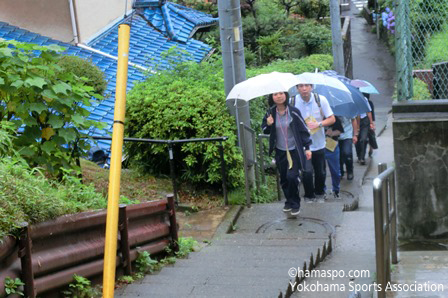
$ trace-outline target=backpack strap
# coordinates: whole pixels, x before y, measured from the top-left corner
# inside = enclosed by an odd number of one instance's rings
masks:
[[[321,109],[321,107],[320,98],[318,93],[313,93],[314,95],[315,100],[319,108]]]
[[[321,115],[323,120],[326,119],[326,118],[323,112],[321,105],[319,94],[315,93],[313,93],[314,95],[315,100],[317,105],[318,105],[320,112]]]
[[[290,96],[289,103],[291,106],[295,107],[295,100],[296,96],[292,96],[291,98]]]

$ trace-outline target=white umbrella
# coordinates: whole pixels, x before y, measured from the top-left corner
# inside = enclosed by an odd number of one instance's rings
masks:
[[[300,83],[299,79],[291,73],[272,72],[272,73],[258,75],[239,83],[234,86],[227,96],[227,100],[234,99],[239,99],[247,101],[251,99],[277,92],[286,92],[292,87]]]
[[[314,73],[306,72],[296,76],[298,77],[300,84],[302,84],[323,85],[329,87],[341,90],[349,93],[350,91],[345,85],[345,84],[336,78],[325,75],[321,73]]]

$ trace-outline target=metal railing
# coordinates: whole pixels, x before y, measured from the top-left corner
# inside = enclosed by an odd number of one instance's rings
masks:
[[[177,196],[178,189],[176,179],[176,174],[174,160],[174,156],[173,145],[181,143],[202,142],[219,142],[219,148],[221,164],[222,187],[223,189],[224,205],[228,205],[228,197],[226,175],[226,169],[224,155],[224,151],[222,142],[227,140],[229,137],[217,137],[213,138],[195,138],[191,139],[171,140],[157,140],[153,139],[131,138],[124,138],[124,142],[137,142],[148,143],[167,144],[168,146],[169,161],[170,167],[170,175],[172,183],[174,198],[177,205],[179,203],[178,194]],[[91,138],[95,140],[112,140],[112,137],[106,137],[92,136]]]
[[[378,175],[373,181],[374,211],[375,233],[376,261],[377,284],[381,285],[381,290],[377,292],[379,298],[387,297],[385,289],[387,283],[391,281],[391,264],[397,264],[397,216],[396,207],[395,184],[395,167],[387,168],[387,164],[381,162],[378,166]]]
[[[265,169],[270,166],[265,167],[264,162],[265,157],[263,139],[269,139],[270,136],[266,134],[260,134],[258,135],[259,153],[259,168],[261,175],[261,179],[263,184],[266,184]],[[282,196],[281,191],[280,184],[280,180],[278,171],[274,167],[276,177],[277,193],[278,201],[280,201]]]
[[[255,143],[256,145],[256,136],[255,138],[256,133],[253,129],[246,125],[242,122],[239,123],[241,138],[240,137],[241,142],[241,148],[246,148],[245,141],[246,143],[246,134],[250,132],[250,136],[252,139],[252,144],[254,144],[253,149],[253,155],[252,155],[254,159],[252,160],[247,156],[248,154],[242,149],[244,166],[245,184],[246,206],[249,207],[251,206],[250,188],[251,188],[249,176],[249,171],[250,167],[254,166],[255,176],[255,180],[257,188],[259,187],[259,178],[257,168],[258,163],[257,161],[256,148]]]

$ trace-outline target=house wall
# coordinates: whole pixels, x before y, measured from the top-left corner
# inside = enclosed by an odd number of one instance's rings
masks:
[[[0,0],[0,21],[6,22],[12,25],[59,40],[66,42],[70,42],[73,40],[73,36],[70,17],[69,4],[67,0],[10,0]]]
[[[94,0],[96,1],[88,0],[75,0],[76,14],[78,22],[78,33],[81,44],[82,43],[89,40],[103,30],[107,26],[119,18],[124,16],[125,10],[128,11],[132,8],[132,0]]]

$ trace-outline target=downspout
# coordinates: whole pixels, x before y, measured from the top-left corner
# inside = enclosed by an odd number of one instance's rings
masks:
[[[75,45],[79,43],[78,31],[76,15],[75,16],[74,0],[68,0],[69,4],[71,20],[73,34],[73,38]]]

